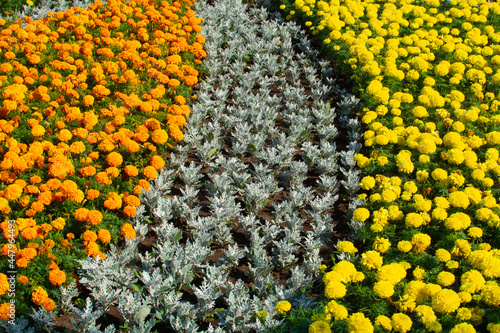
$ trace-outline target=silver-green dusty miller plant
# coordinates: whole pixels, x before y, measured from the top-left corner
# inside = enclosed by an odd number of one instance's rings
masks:
[[[352,157],[360,150],[361,129],[359,123],[349,117],[358,100],[342,91],[336,92],[344,96],[339,115],[326,96],[336,89],[326,62],[312,60],[317,54],[300,28],[292,22],[285,22],[279,14],[269,14],[264,6],[249,7],[238,0],[216,1],[212,6],[203,0],[196,3],[196,15],[205,18],[203,29],[209,74],[202,82],[185,128],[185,138],[147,192],[141,194],[143,203],[133,220],[138,239],[126,241],[122,249],[112,246],[105,260],[81,259],[80,280],[91,292],[83,307],[74,306],[71,301],[78,295],[75,286],[61,287],[60,309],[65,313],[74,315],[73,326],[81,332],[100,332],[97,320],[112,306],[119,312],[132,332],[153,332],[156,324],[170,327],[177,332],[262,332],[283,322],[274,307],[278,301],[289,300],[294,307],[315,305],[301,292],[319,280],[320,251],[332,236],[336,224],[329,212],[337,201],[341,188],[352,197],[358,189],[360,175]],[[333,122],[336,117],[348,128],[349,145],[346,151],[337,150],[336,139],[340,134]],[[51,327],[50,315],[35,312],[34,317],[40,327]],[[158,236],[154,246],[139,252],[139,246],[148,234]],[[286,285],[278,282],[272,272],[286,271],[289,275]],[[305,184],[312,171],[320,174],[316,184]],[[305,79],[311,87],[311,94],[306,94],[300,79]],[[299,40],[300,53],[294,53],[292,39]],[[263,309],[268,312],[266,319],[259,319],[256,314]],[[318,133],[319,145],[311,141],[312,131]],[[353,200],[349,207],[353,209],[363,204],[360,200]],[[351,218],[352,238],[359,227]],[[208,323],[217,316],[220,324],[216,327]],[[199,163],[185,161],[195,154]],[[233,277],[234,270],[239,270],[244,277]],[[104,332],[113,332],[117,329],[111,325]],[[303,231],[306,221],[312,230]],[[219,256],[214,256],[214,249],[219,249]],[[286,131],[277,126],[280,120]],[[228,141],[229,137],[230,148],[223,148]],[[282,200],[272,199],[281,194]],[[191,297],[184,297],[189,289]],[[240,270],[242,264],[249,269]]]

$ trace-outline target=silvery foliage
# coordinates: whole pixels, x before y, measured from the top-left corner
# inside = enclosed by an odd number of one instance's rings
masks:
[[[33,312],[34,313],[30,315],[34,321],[35,326],[40,330],[43,331],[50,331],[52,327],[56,325],[55,320],[54,322],[55,312],[53,311],[47,311],[44,307],[40,307],[39,309],[32,308]]]
[[[0,327],[1,327],[6,331],[4,332],[21,333],[35,333],[36,331],[34,327],[29,327],[32,325],[31,324],[26,317],[22,316],[21,317],[17,316],[16,317],[13,325],[8,322],[3,320],[0,321]]]

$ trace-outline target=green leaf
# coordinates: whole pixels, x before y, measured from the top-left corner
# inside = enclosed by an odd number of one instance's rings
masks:
[[[134,291],[139,292],[143,289],[142,288],[140,285],[136,284],[132,284],[131,287]]]
[[[209,150],[208,155],[208,157],[210,157],[216,153],[217,151],[217,149],[215,148],[211,148],[213,149]]]
[[[179,231],[176,235],[172,240],[174,243],[179,241],[182,237],[182,231]]]

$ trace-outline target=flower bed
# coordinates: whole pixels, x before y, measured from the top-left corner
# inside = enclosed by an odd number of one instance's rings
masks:
[[[9,320],[11,294],[15,294],[17,316],[29,313],[31,308],[42,306],[49,311],[55,308],[60,285],[66,285],[76,277],[77,260],[89,256],[104,259],[108,244],[137,236],[131,223],[141,202],[143,189],[148,190],[151,182],[165,165],[165,157],[171,146],[183,138],[182,129],[190,112],[192,86],[197,83],[201,61],[205,54],[199,18],[194,15],[191,1],[131,1],[127,3],[112,0],[105,6],[99,1],[85,9],[75,8],[48,14],[46,18],[34,21],[27,17],[16,22],[0,20],[0,91],[2,103],[0,110],[0,147],[2,154],[0,165],[0,209],[2,236],[0,242],[2,257],[0,263],[0,319]],[[14,289],[6,278],[16,275],[12,271],[18,272]]]
[[[367,203],[353,212],[353,220],[364,223],[354,244],[363,250],[358,258],[339,262],[323,276],[325,295],[329,301],[323,313],[314,316],[309,332],[328,332],[332,331],[367,332],[393,330],[397,332],[449,331],[454,332],[500,332],[500,254],[499,179],[500,173],[498,145],[500,141],[499,121],[500,43],[500,4],[477,0],[441,2],[432,0],[378,2],[297,0],[279,2],[288,18],[303,23],[321,44],[328,57],[340,65],[350,67],[357,94],[362,100],[361,118],[366,127],[364,135],[366,151],[355,156],[358,165],[363,171],[360,199]],[[338,244],[337,250],[354,254],[357,250],[351,243]]]

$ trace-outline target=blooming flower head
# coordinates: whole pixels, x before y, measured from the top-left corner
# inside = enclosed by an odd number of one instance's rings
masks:
[[[346,321],[348,325],[348,332],[351,333],[373,333],[374,329],[374,328],[369,318],[366,318],[364,314],[359,312],[352,314]]]
[[[348,312],[346,308],[342,305],[333,300],[332,299],[324,308],[324,312],[326,313],[330,313],[336,321],[337,320],[343,320],[347,318],[348,316]]]
[[[451,313],[456,311],[460,306],[460,299],[457,293],[450,289],[443,289],[432,297],[432,308],[437,312],[445,314]]]
[[[121,233],[124,237],[126,239],[135,239],[136,237],[136,233],[132,225],[128,223],[127,223],[123,225],[121,229]]]
[[[322,320],[319,320],[315,321],[310,325],[308,329],[308,333],[331,333],[331,331],[330,324],[326,321]]]
[[[283,315],[291,309],[291,304],[287,301],[279,301],[275,306],[276,311],[280,314]]]
[[[32,293],[32,301],[37,305],[42,305],[48,297],[48,295],[44,288],[40,286],[39,285]]]
[[[56,270],[51,270],[49,273],[49,281],[54,285],[59,285],[63,284],[66,280],[66,274],[62,271],[58,269],[54,269]]]
[[[412,321],[410,317],[405,314],[401,313],[396,313],[392,315],[391,320],[391,324],[394,331],[404,333],[410,331],[412,326]]]
[[[380,252],[374,251],[368,251],[362,254],[361,263],[365,268],[370,270],[373,269],[377,269],[381,267],[383,263],[383,259],[379,253]]]

